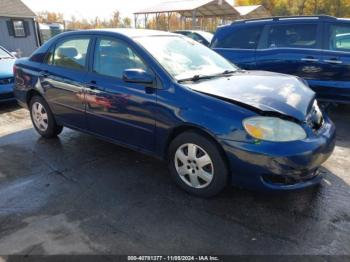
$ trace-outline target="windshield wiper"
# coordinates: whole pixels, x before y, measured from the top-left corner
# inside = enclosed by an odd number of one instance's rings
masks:
[[[222,75],[227,76],[225,75],[230,75],[238,73],[242,73],[246,72],[246,70],[238,68],[239,69],[233,70],[226,70],[220,74],[217,75]]]
[[[234,74],[235,73],[243,71],[238,69],[236,70],[226,70],[220,73],[211,75],[195,75],[192,77],[178,80],[179,83],[184,82],[189,82],[187,81],[195,82],[204,79],[211,79],[217,77],[223,77]]]
[[[225,75],[232,74],[237,72],[237,70],[225,70],[225,71],[221,73],[221,75]]]
[[[180,83],[183,82],[187,82],[189,81],[194,82],[204,79],[210,79],[216,76],[214,75],[194,75],[193,77],[181,79],[177,81]]]

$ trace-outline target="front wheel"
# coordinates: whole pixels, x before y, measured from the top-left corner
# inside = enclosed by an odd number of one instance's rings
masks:
[[[199,133],[192,131],[181,134],[172,141],[169,150],[169,167],[172,177],[179,186],[186,191],[192,194],[203,197],[210,197],[215,195],[222,191],[227,184],[229,175],[228,169],[223,156],[218,146],[215,142]]]
[[[47,103],[42,97],[38,96],[35,96],[31,99],[30,104],[30,113],[32,121],[33,124],[37,132],[42,136],[46,138],[51,138],[55,137],[62,132],[63,127],[57,124],[53,115]]]

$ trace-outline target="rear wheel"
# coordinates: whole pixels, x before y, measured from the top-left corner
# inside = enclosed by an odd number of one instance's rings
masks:
[[[32,122],[37,132],[42,136],[46,138],[51,138],[55,137],[62,132],[63,128],[63,126],[57,125],[57,124],[51,111],[46,101],[40,96],[35,96],[31,99],[30,104],[30,113],[32,121]]]
[[[221,152],[216,143],[210,139],[194,131],[190,131],[181,134],[172,141],[169,150],[169,168],[172,176],[176,183],[183,189],[189,193],[203,197],[210,197],[215,195],[222,191],[225,187],[227,185],[229,173],[225,162]]]

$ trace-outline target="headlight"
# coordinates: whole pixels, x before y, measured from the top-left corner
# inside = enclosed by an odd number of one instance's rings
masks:
[[[307,136],[303,128],[299,125],[293,122],[284,120],[276,117],[264,117],[254,117],[248,118],[243,121],[243,125],[247,133],[253,137],[260,140],[272,141],[277,142],[283,142],[301,140],[305,139]]]

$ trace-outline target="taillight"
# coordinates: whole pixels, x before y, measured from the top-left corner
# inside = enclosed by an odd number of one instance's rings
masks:
[[[13,69],[13,74],[15,77],[16,71],[16,66],[14,64]]]

